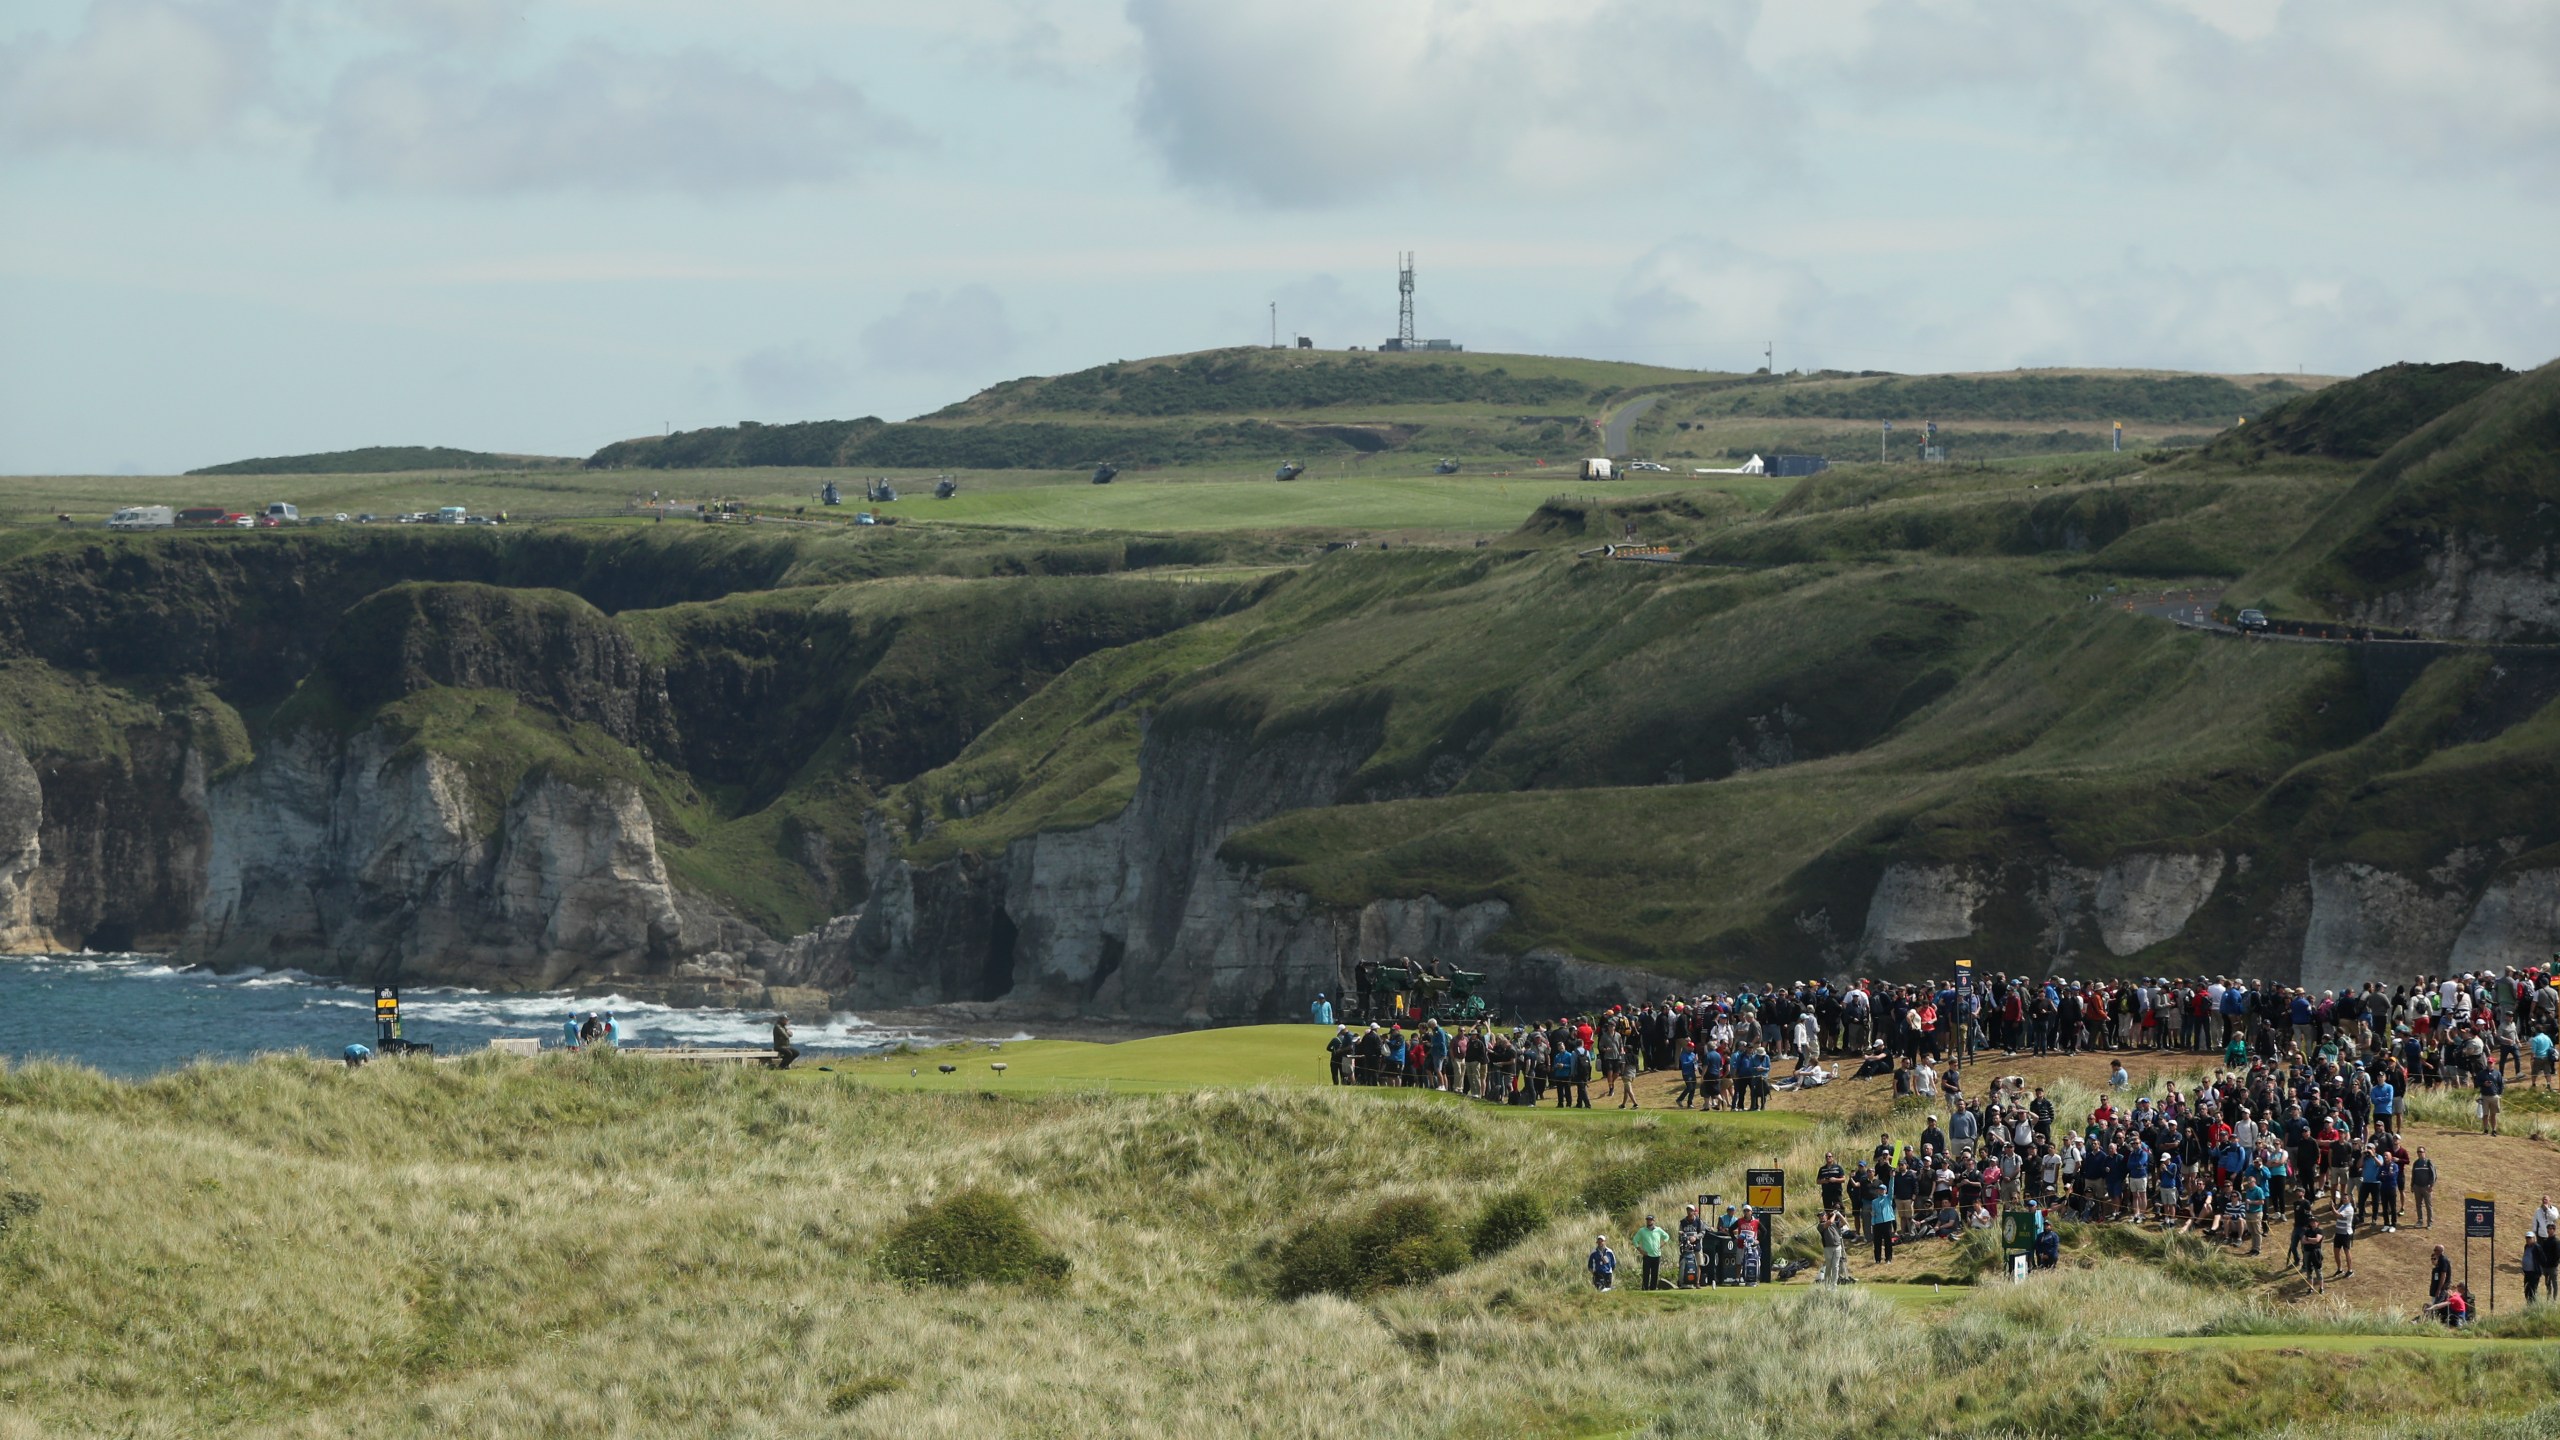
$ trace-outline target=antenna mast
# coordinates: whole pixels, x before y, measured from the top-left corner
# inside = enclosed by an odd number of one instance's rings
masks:
[[[1402,349],[1410,350],[1415,348],[1416,338],[1414,319],[1413,298],[1415,283],[1413,252],[1406,252],[1400,255],[1398,340]]]

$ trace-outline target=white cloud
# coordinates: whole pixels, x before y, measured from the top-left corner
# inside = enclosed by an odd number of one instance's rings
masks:
[[[62,40],[27,31],[0,46],[0,137],[25,150],[67,146],[190,150],[231,137],[262,102],[269,77],[268,39],[274,7],[266,0],[95,0],[75,33]]]
[[[854,88],[826,78],[790,86],[712,52],[692,49],[660,57],[586,42],[522,79],[490,80],[463,66],[393,57],[357,64],[339,77],[320,126],[315,165],[342,190],[399,189],[464,193],[651,191],[728,192],[844,178],[886,152],[914,143],[911,131],[873,108]]]
[[[1000,297],[982,285],[965,285],[949,291],[910,291],[896,309],[863,329],[860,338],[867,363],[876,370],[978,373],[1012,355],[1021,341]]]

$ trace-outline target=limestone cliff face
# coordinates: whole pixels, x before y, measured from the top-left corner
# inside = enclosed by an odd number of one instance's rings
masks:
[[[1990,912],[2005,909],[2009,923],[2032,923],[2036,957],[2057,970],[2100,967],[2176,939],[2216,892],[2230,864],[2222,853],[2133,852],[2092,868],[2054,860],[2000,867],[1899,862],[1886,865],[1869,899],[1863,930],[1854,946],[1833,947],[1830,957],[1842,970],[1890,972],[1926,959],[1921,947],[1984,940],[1999,922]]]
[[[2302,984],[2313,989],[2338,988],[2378,976],[2414,971],[2443,973],[2547,963],[2560,947],[2560,870],[2504,867],[2511,845],[2460,848],[2427,873],[2411,876],[2360,864],[2314,866],[2311,881],[2311,908],[2302,955]]]
[[[2376,979],[2547,962],[2560,942],[2560,872],[2518,860],[2521,840],[2457,848],[2424,873],[2409,874],[2364,863],[2314,863],[2298,878],[2260,874],[2235,894],[2230,885],[2251,873],[2251,857],[2209,853],[2131,853],[2094,869],[2053,862],[1994,867],[1900,863],[1886,865],[1870,896],[1864,928],[1855,942],[1824,947],[1830,968],[1861,973],[1919,967],[1943,974],[1943,958],[1983,946],[2003,969],[2016,962],[2015,936],[1998,933],[2004,918],[2026,911],[2038,930],[2028,962],[2058,974],[2123,969],[2116,962],[2156,953],[2179,974],[2205,967],[2328,990]],[[2199,946],[2175,945],[2212,904],[2242,909],[2246,922]],[[1806,916],[1797,927],[1822,941],[1829,929]]]
[[[510,989],[612,984],[699,999],[753,1000],[761,981],[748,975],[764,938],[680,898],[663,865],[650,812],[632,786],[581,789],[536,770],[520,785],[499,815],[479,814],[461,767],[441,755],[403,752],[376,730],[344,740],[316,729],[286,737],[208,794],[211,840],[201,914],[185,951],[189,958],[221,966],[293,967],[369,980],[443,981]]]
[[[1113,1015],[1170,1023],[1298,1017],[1317,991],[1338,992],[1358,960],[1404,954],[1446,957],[1464,968],[1485,967],[1510,1008],[1540,1010],[1651,994],[1656,981],[1542,950],[1515,957],[1490,946],[1511,915],[1498,901],[1452,908],[1431,897],[1376,900],[1347,913],[1262,884],[1253,872],[1220,860],[1218,847],[1231,833],[1289,810],[1333,802],[1378,743],[1376,730],[1316,729],[1258,744],[1242,731],[1152,732],[1142,747],[1138,790],[1122,814],[1092,826],[1026,836],[992,859],[968,857],[920,869],[897,857],[890,835],[874,827],[870,866],[876,885],[863,914],[793,943],[772,971],[838,987],[856,1004],[1000,999],[1048,1013]]]
[[[0,812],[16,812],[18,821],[0,818],[0,931],[16,911],[16,939],[0,948],[109,951],[170,949],[186,930],[199,898],[206,846],[205,759],[182,727],[135,726],[116,737],[122,743],[94,754],[21,756],[16,768],[0,756],[0,790],[14,790],[17,799],[0,798]],[[36,839],[7,860],[8,832],[24,825],[27,771],[35,780]],[[16,899],[7,899],[13,867],[18,874]],[[11,785],[6,772],[18,770],[20,784]]]
[[[2353,611],[2355,621],[2387,629],[2411,628],[2427,635],[2486,642],[2517,640],[2546,641],[2560,633],[2560,572],[2550,545],[2517,552],[2495,538],[2466,533],[2448,539],[2425,558],[2422,578],[2405,588],[2387,592]]]
[[[53,937],[35,924],[33,884],[41,859],[42,790],[36,773],[14,742],[6,734],[0,734],[0,952],[22,952],[56,948]]]

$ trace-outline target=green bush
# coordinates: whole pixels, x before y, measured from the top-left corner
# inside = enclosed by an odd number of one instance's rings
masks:
[[[43,1207],[42,1198],[30,1192],[12,1189],[0,1193],[0,1235],[5,1235],[9,1230],[40,1212]]]
[[[1593,1169],[1585,1177],[1577,1199],[1584,1208],[1599,1211],[1629,1222],[1673,1185],[1702,1178],[1727,1156],[1732,1144],[1726,1133],[1706,1128],[1650,1129],[1640,1124],[1635,1132],[1647,1142],[1645,1150],[1632,1158]]]
[[[2496,1338],[2527,1339],[2560,1339],[2560,1305],[2544,1305],[2490,1316],[2476,1322],[2471,1328],[2474,1334]],[[2476,1295],[2486,1295],[2484,1286]]]
[[[884,1273],[909,1285],[962,1286],[980,1282],[1048,1291],[1062,1287],[1071,1264],[1031,1229],[1017,1205],[1007,1196],[970,1188],[918,1208],[889,1232],[874,1257]]]
[[[1274,1290],[1284,1300],[1320,1293],[1351,1295],[1419,1283],[1458,1269],[1468,1261],[1468,1247],[1438,1207],[1418,1197],[1384,1200],[1356,1220],[1309,1224],[1292,1235],[1279,1249]]]
[[[1543,1229],[1550,1218],[1544,1202],[1534,1193],[1513,1189],[1490,1198],[1468,1230],[1468,1248],[1475,1258],[1485,1258],[1509,1249]]]
[[[872,1399],[894,1393],[904,1388],[906,1381],[894,1376],[876,1375],[862,1378],[836,1387],[830,1395],[826,1408],[829,1414],[844,1414]]]

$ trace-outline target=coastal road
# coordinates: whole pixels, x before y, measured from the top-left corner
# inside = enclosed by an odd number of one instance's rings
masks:
[[[1642,395],[1628,401],[1603,419],[1601,454],[1614,457],[1627,454],[1627,442],[1636,422],[1658,404],[1663,397],[1659,395]]]
[[[2234,628],[2214,618],[2214,610],[2221,600],[2222,591],[2213,589],[2182,589],[2163,591],[2136,591],[2105,598],[2132,613],[2170,621],[2187,628],[2223,633],[2237,633]]]

